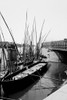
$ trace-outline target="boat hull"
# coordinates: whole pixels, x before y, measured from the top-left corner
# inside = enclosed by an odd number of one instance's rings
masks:
[[[47,64],[43,64],[45,65],[43,66],[38,70],[37,70],[33,73],[29,75],[27,75],[27,76],[23,78],[19,78],[18,80],[6,80],[2,81],[2,85],[4,93],[7,94],[12,94],[25,89],[29,86],[33,84],[35,81],[36,83],[36,79],[37,81],[40,77],[38,76],[41,75],[42,76],[45,72],[46,74],[47,68]]]

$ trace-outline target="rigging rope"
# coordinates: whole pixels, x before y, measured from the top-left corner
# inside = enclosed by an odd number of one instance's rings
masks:
[[[17,100],[15,99],[14,99],[6,97],[0,97],[1,100]]]

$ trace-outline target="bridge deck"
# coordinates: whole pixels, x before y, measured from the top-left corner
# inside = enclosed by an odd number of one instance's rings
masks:
[[[57,48],[49,48],[49,50],[60,51],[67,51],[67,49]]]

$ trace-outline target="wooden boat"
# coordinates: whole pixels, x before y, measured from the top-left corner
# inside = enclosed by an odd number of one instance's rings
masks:
[[[8,72],[9,70],[8,74],[5,75],[1,80],[1,84],[3,88],[3,90],[5,94],[9,94],[14,93],[18,91],[23,90],[28,86],[32,84],[38,79],[40,78],[40,74],[41,75],[47,71],[47,67],[46,64],[48,63],[44,63],[39,60],[36,61],[35,59],[32,64],[31,62],[28,66],[27,64],[25,65],[18,63],[19,64],[15,64],[16,60],[15,59],[17,58],[13,58],[17,56],[14,56],[16,52],[14,49],[10,49],[8,50],[12,52],[9,52],[9,56],[8,59],[9,57],[9,62],[7,63],[8,65],[8,70],[9,68]],[[20,70],[21,65],[22,67]],[[12,62],[14,63],[11,63]]]
[[[26,70],[21,72],[18,74],[16,74],[12,76],[8,76],[2,81],[1,82],[3,89],[5,94],[11,94],[17,92],[21,90],[23,90],[28,87],[28,86],[32,84],[38,79],[40,79],[40,75],[41,77],[47,70],[47,64],[46,63],[42,63],[41,61],[41,63],[34,65],[30,68]]]

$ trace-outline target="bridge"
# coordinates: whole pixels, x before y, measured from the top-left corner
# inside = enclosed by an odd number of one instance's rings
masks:
[[[58,48],[49,48],[49,50],[51,50],[55,52],[58,56],[61,61],[61,62],[66,63],[67,63],[67,49],[64,49],[60,48],[62,49]]]
[[[43,45],[43,47],[46,47],[50,50],[55,52],[58,56],[61,61],[62,62],[67,63],[67,39],[63,39],[65,40],[56,41],[48,42]]]

